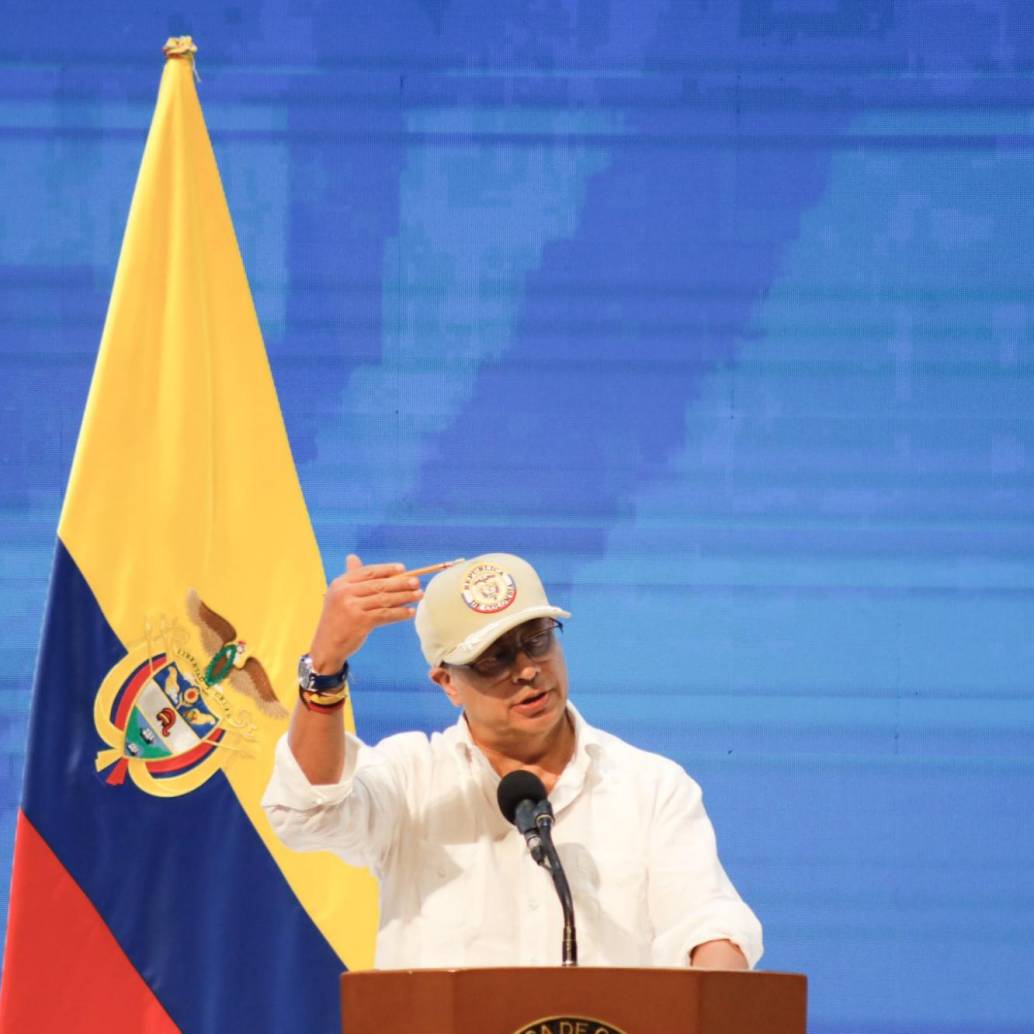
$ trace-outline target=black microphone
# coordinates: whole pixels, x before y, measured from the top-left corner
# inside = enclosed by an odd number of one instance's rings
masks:
[[[542,865],[544,861],[544,850],[541,837],[536,823],[536,807],[544,802],[548,805],[544,785],[538,777],[526,770],[516,770],[502,778],[497,789],[497,800],[501,811],[506,819],[517,827],[525,839],[531,854],[536,863]]]
[[[526,770],[516,770],[503,777],[497,791],[497,800],[503,814],[524,836],[534,860],[549,871],[560,900],[564,921],[562,952],[562,966],[577,966],[577,947],[573,901],[569,885],[551,836],[554,817],[544,786],[538,777]]]

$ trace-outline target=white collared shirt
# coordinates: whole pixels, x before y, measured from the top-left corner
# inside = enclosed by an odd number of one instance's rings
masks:
[[[562,912],[549,875],[532,861],[521,834],[501,814],[495,800],[499,777],[473,742],[464,717],[442,734],[403,733],[369,747],[350,735],[345,772],[335,785],[310,785],[283,737],[277,745],[275,768],[262,802],[274,830],[287,845],[298,850],[332,850],[351,865],[369,867],[380,880],[381,909],[375,964],[380,968],[547,965],[561,963]],[[607,966],[683,966],[696,944],[726,938],[739,945],[753,968],[762,953],[761,925],[733,887],[719,862],[713,829],[703,807],[700,788],[675,762],[640,750],[587,724],[569,703],[576,734],[575,752],[549,796],[556,816],[554,839],[573,892],[580,964]]]

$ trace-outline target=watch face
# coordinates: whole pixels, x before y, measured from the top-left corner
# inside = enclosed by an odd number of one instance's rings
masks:
[[[312,676],[312,661],[310,655],[306,654],[299,659],[297,672],[299,685],[303,689],[310,689]]]

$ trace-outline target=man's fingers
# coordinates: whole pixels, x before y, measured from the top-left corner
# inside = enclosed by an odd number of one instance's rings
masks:
[[[347,576],[351,582],[364,582],[371,579],[384,578],[399,574],[405,570],[405,566],[400,563],[388,563],[364,565],[358,564],[352,566],[351,561],[354,554],[349,556],[349,565],[347,569]],[[358,561],[358,557],[354,558]]]
[[[351,591],[354,596],[361,597],[368,597],[378,595],[387,592],[415,592],[420,588],[418,579],[408,577],[390,577],[370,579],[360,582],[354,583]]]
[[[416,611],[413,609],[401,607],[379,610],[375,615],[372,615],[372,624],[376,626],[382,626],[388,624],[412,619],[415,615]]]
[[[351,573],[361,568],[362,564],[358,555],[353,553],[347,554],[345,569],[346,573]]]
[[[363,597],[359,601],[364,611],[371,612],[386,609],[390,609],[417,602],[423,593],[416,591],[406,590],[391,592],[381,592]]]

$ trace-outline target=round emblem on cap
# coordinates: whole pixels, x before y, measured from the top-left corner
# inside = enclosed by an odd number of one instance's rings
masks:
[[[462,585],[462,596],[467,606],[480,614],[490,614],[499,612],[507,608],[516,597],[516,585],[512,576],[502,569],[492,564],[484,563],[474,567],[467,573]]]

